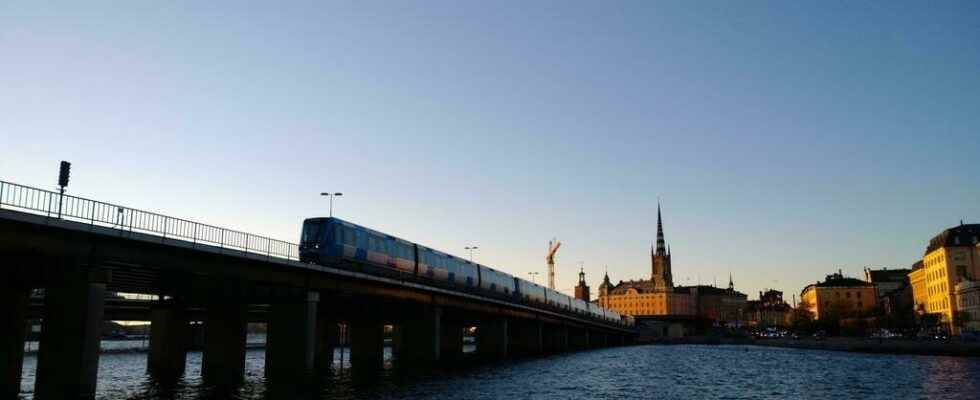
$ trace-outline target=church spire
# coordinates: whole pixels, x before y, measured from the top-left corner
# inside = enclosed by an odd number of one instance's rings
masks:
[[[662,220],[661,213],[661,206],[659,200],[658,202],[657,232],[656,255],[666,255],[665,241],[664,237]]]
[[[730,290],[734,290],[734,288],[732,276],[731,271],[730,273],[728,289]]]

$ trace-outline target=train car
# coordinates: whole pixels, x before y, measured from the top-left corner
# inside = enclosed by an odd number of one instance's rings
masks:
[[[599,319],[603,319],[602,308],[597,305],[593,303],[589,302],[588,304],[587,302],[588,308],[588,314],[594,318]]]
[[[323,263],[334,261],[354,261],[409,274],[415,274],[415,245],[411,242],[334,218],[315,218],[305,220],[300,245],[300,260],[304,262]]]
[[[419,276],[432,280],[456,286],[471,288],[476,288],[479,278],[479,273],[476,265],[462,259],[422,246],[416,245],[419,253],[418,270]]]
[[[622,316],[612,311],[608,312],[594,304],[573,298],[567,295],[478,264],[380,232],[335,218],[311,218],[304,221],[298,253],[302,262],[324,264],[344,262],[367,266],[363,271],[376,274],[398,273],[401,277],[406,274],[456,288],[481,290],[491,294],[514,297],[528,303],[546,305],[559,309],[586,315],[599,320],[622,320]]]
[[[571,308],[570,303],[572,298],[560,292],[553,290],[549,288],[545,288],[546,294],[546,303],[551,306],[557,308],[565,310],[569,310]]]
[[[514,278],[516,287],[518,288],[519,297],[525,301],[532,303],[545,304],[546,302],[545,288],[534,283],[523,280],[518,278]]]
[[[513,276],[482,265],[478,265],[479,269],[480,277],[479,281],[480,289],[484,291],[501,295],[509,296],[515,292],[515,280]]]
[[[571,311],[580,314],[588,314],[589,310],[588,306],[588,302],[580,299],[572,299],[571,304]]]

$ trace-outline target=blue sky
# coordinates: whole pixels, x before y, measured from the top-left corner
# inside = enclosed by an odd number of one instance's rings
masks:
[[[839,268],[855,276],[866,266],[907,267],[920,256],[929,237],[961,220],[980,222],[980,181],[974,168],[980,149],[980,7],[974,2],[822,2],[818,4],[747,2],[353,2],[331,3],[152,2],[63,4],[14,1],[0,5],[0,180],[53,188],[59,159],[73,161],[71,193],[295,241],[303,218],[327,213],[320,191],[342,191],[337,216],[463,256],[465,246],[478,245],[477,260],[527,278],[528,271],[543,271],[548,239],[556,236],[565,243],[558,255],[559,288],[571,292],[580,260],[595,287],[606,265],[614,281],[649,277],[649,247],[655,238],[657,197],[663,198],[666,235],[673,251],[676,284],[726,282],[731,271],[737,287],[753,296],[767,286],[793,293]]]

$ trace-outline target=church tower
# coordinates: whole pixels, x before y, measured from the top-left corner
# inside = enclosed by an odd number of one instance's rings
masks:
[[[651,249],[652,274],[651,278],[654,283],[655,290],[667,290],[673,288],[672,274],[671,269],[671,257],[669,249],[666,245],[663,229],[660,204],[658,202],[657,238],[656,247]]]
[[[604,276],[603,281],[599,287],[599,292],[598,296],[600,306],[609,308],[609,304],[608,297],[610,295],[610,291],[613,287],[610,281],[608,274],[608,269],[607,269]]]
[[[590,300],[590,289],[585,282],[585,278],[584,269],[581,269],[579,275],[579,282],[575,289],[575,298],[589,302]]]

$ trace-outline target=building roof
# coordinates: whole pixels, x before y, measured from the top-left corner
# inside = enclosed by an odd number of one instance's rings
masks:
[[[917,260],[911,267],[911,271],[913,271],[921,269],[924,267],[924,264],[922,260]]]
[[[801,294],[807,292],[810,288],[833,287],[874,287],[874,284],[858,279],[843,276],[842,272],[838,271],[838,272],[827,276],[823,282],[819,282],[806,286],[801,292]]]
[[[911,269],[890,269],[885,268],[876,270],[872,269],[866,269],[866,276],[871,283],[890,282],[903,282],[908,279],[908,275],[911,271]]]
[[[951,228],[945,230],[931,239],[924,254],[932,253],[931,252],[944,247],[973,246],[977,245],[980,240],[980,224],[961,224],[961,225]]]
[[[609,294],[625,294],[628,289],[634,289],[640,293],[649,293],[656,292],[655,282],[652,280],[638,280],[632,281],[621,281],[609,290]]]

